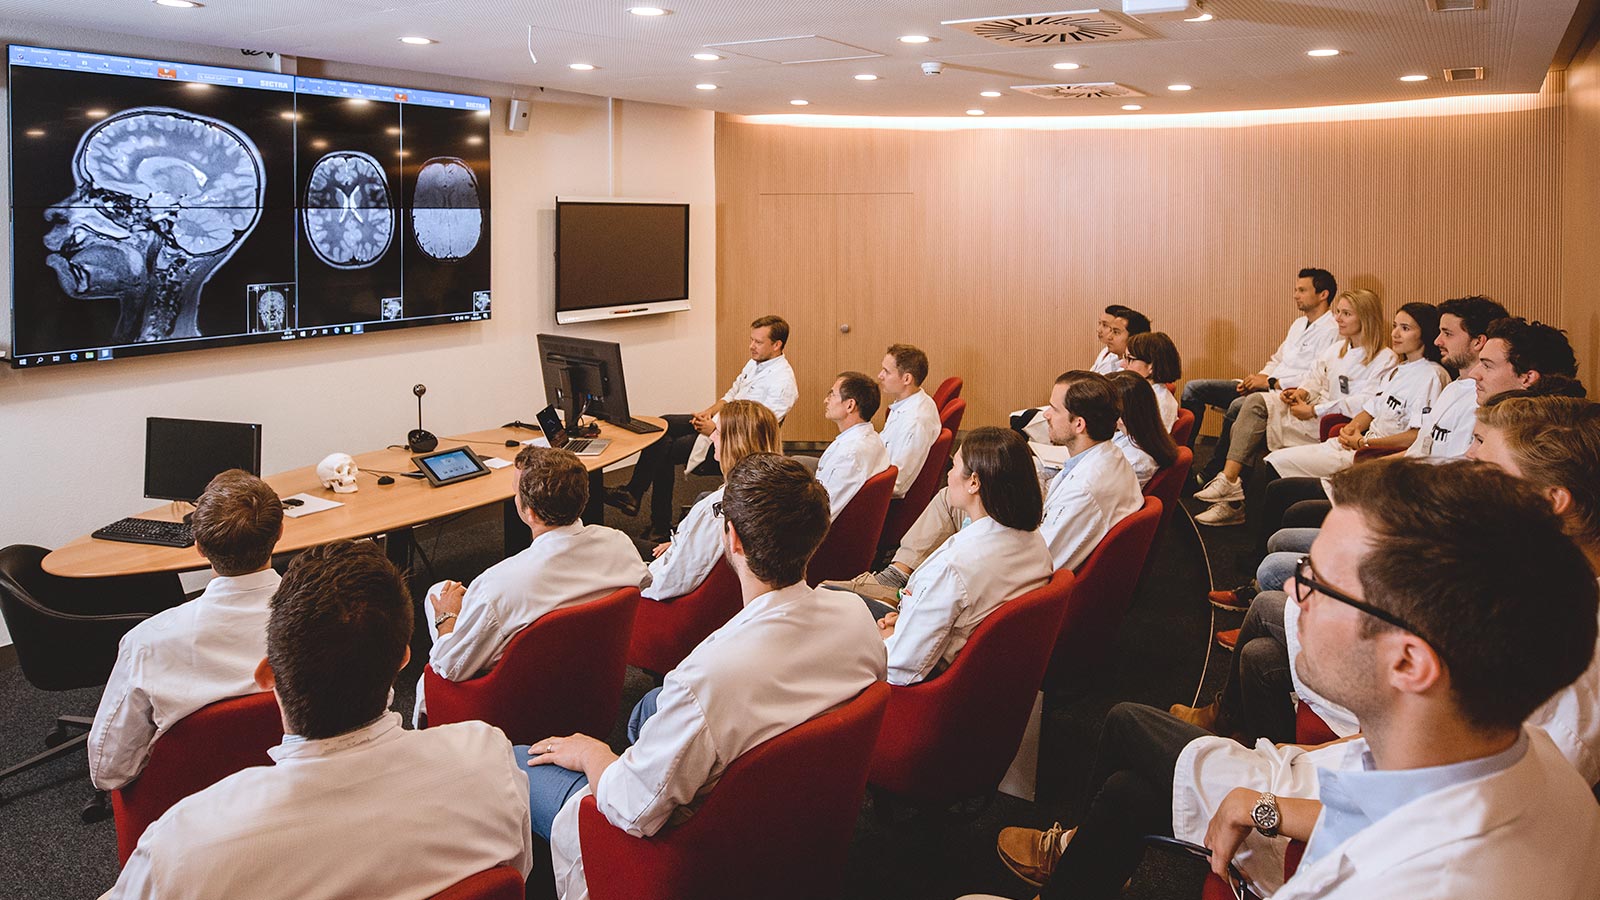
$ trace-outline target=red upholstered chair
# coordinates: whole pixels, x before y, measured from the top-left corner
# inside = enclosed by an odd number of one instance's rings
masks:
[[[1145,505],[1114,526],[1079,569],[1045,682],[1048,688],[1060,687],[1101,667],[1113,649],[1119,628],[1141,576],[1144,564],[1162,514],[1162,501],[1146,496]]]
[[[1174,441],[1181,446],[1192,446],[1192,439],[1196,423],[1194,414],[1189,410],[1181,408],[1172,427],[1171,432]]]
[[[1170,465],[1159,470],[1153,475],[1143,491],[1145,496],[1158,498],[1162,504],[1162,513],[1158,531],[1164,528],[1179,504],[1179,500],[1182,489],[1188,478],[1193,460],[1193,451],[1178,441],[1178,454],[1176,460]]]
[[[881,682],[871,685],[853,700],[765,742],[735,760],[692,817],[649,838],[636,838],[608,823],[592,797],[584,797],[579,811],[581,847],[592,900],[746,900],[750,898],[808,900],[839,895],[843,870],[864,793],[869,759],[882,723],[890,687]]]
[[[639,602],[627,656],[627,663],[662,676],[671,671],[704,639],[734,616],[742,607],[742,594],[737,575],[725,559],[719,559],[703,582],[689,593],[668,601],[643,599]]]
[[[869,569],[876,553],[898,472],[896,467],[891,466],[869,478],[832,523],[822,543],[813,556],[807,568],[807,582],[814,586],[824,580],[846,580]]]
[[[947,405],[940,408],[941,427],[950,431],[954,434],[958,433],[967,405],[965,400],[957,398],[951,401]]]
[[[943,380],[932,395],[936,408],[942,412],[950,402],[960,397],[964,382],[960,377],[951,376]]]
[[[144,830],[181,799],[205,789],[228,776],[249,767],[273,764],[266,751],[282,742],[283,730],[279,708],[273,692],[263,692],[213,702],[178,721],[154,743],[146,766],[136,781],[110,794],[117,836],[119,865],[129,860]]]
[[[1338,735],[1321,719],[1308,703],[1302,701],[1297,704],[1296,717],[1296,743],[1304,745],[1318,745],[1327,743],[1338,739]]]
[[[574,734],[608,735],[616,719],[626,668],[626,654],[640,597],[636,587],[622,588],[600,599],[547,613],[515,635],[498,663],[486,675],[456,683],[437,675],[430,665],[424,670],[425,692],[429,726],[478,719],[501,728],[513,744],[528,744],[550,736]]]
[[[523,878],[515,868],[508,866],[498,866],[472,876],[433,896],[430,900],[523,900],[526,888]]]
[[[880,548],[895,548],[943,484],[947,464],[950,458],[954,432],[943,428],[931,446],[923,466],[903,497],[891,498],[879,544]]]
[[[1343,426],[1351,421],[1351,417],[1336,413],[1331,413],[1322,417],[1319,421],[1320,440],[1325,442],[1330,438],[1335,436]]]
[[[869,784],[918,801],[948,803],[988,794],[996,788],[1016,755],[1076,580],[1070,570],[1059,570],[1047,585],[1005,602],[980,623],[949,669],[917,685],[892,686],[883,729],[873,752]]]

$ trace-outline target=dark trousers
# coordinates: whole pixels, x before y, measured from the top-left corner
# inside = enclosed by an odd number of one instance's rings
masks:
[[[1123,702],[1111,710],[1104,725],[1091,778],[1092,805],[1042,893],[1042,898],[1119,898],[1122,886],[1137,866],[1143,851],[1140,839],[1147,834],[1171,835],[1173,778],[1177,758],[1187,743],[1208,733],[1151,707]]]
[[[1284,624],[1284,608],[1287,598],[1281,591],[1267,591],[1255,596],[1242,625],[1224,689],[1220,697],[1219,722],[1223,727],[1242,733],[1250,742],[1265,736],[1275,743],[1292,743],[1295,736],[1295,712],[1289,697],[1293,689]]]
[[[652,490],[650,509],[652,531],[664,532],[671,527],[676,466],[686,464],[698,436],[691,423],[692,415],[665,415],[667,426],[665,436],[642,451],[626,489],[635,498],[642,498],[646,490]],[[697,474],[715,475],[722,473],[712,449],[706,460],[697,470]]]
[[[1269,463],[1264,461],[1256,466],[1246,491],[1246,518],[1251,531],[1251,545],[1254,556],[1253,563],[1258,563],[1267,554],[1267,541],[1279,528],[1286,527],[1285,518],[1289,508],[1302,501],[1327,499],[1320,479],[1307,477],[1281,477]]]
[[[1220,471],[1227,457],[1227,451],[1231,438],[1232,425],[1237,418],[1243,397],[1236,389],[1236,383],[1226,379],[1194,379],[1186,383],[1181,398],[1181,407],[1190,411],[1195,416],[1195,426],[1191,434],[1190,443],[1191,449],[1202,428],[1207,408],[1213,406],[1225,410],[1225,417],[1216,449],[1204,474],[1208,479]]]

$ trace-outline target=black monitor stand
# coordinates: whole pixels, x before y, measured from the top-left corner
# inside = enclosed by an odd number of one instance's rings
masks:
[[[597,425],[584,426],[580,424],[591,391],[586,389],[587,372],[592,372],[594,378],[599,379],[601,375],[600,366],[597,361],[561,355],[551,354],[551,360],[561,364],[561,383],[562,411],[564,415],[565,430],[570,437],[596,437],[600,433]]]

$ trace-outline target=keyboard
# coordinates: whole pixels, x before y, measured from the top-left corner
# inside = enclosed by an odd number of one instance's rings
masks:
[[[595,439],[571,439],[564,444],[562,448],[570,451],[575,454],[580,454],[589,448],[595,441]]]
[[[610,420],[610,424],[636,434],[645,434],[657,432],[662,430],[661,428],[652,424],[636,419],[630,419],[623,421]]]
[[[134,518],[124,518],[93,532],[92,537],[97,539],[148,544],[179,548],[191,547],[195,542],[191,527],[188,523]]]

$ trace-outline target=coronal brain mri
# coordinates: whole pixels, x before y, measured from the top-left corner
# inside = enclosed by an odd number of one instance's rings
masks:
[[[116,112],[85,131],[73,156],[74,193],[45,212],[47,263],[55,272],[65,294],[78,299],[117,298],[122,303],[114,337],[120,340],[147,341],[199,336],[197,316],[203,285],[257,225],[265,181],[261,154],[247,135],[225,122],[171,108],[139,107]]]
[[[462,159],[454,157],[436,157],[426,161],[420,168],[413,197],[412,225],[416,244],[428,257],[441,262],[456,262],[469,255],[477,246],[482,233],[482,211],[477,179],[469,166]]]
[[[307,184],[303,215],[307,239],[318,258],[329,266],[340,269],[359,269],[371,266],[386,254],[394,237],[394,216],[387,176],[379,163],[369,154],[352,151],[335,151],[322,156],[313,166]]]
[[[275,331],[283,328],[286,320],[286,312],[287,306],[286,299],[282,293],[276,290],[269,290],[262,293],[257,300],[258,329],[262,331]]]

